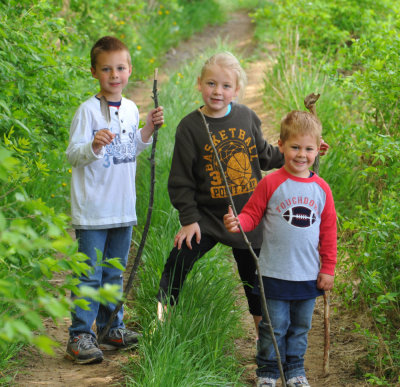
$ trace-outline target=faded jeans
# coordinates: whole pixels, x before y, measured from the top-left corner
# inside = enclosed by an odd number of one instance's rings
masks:
[[[122,266],[126,267],[131,242],[132,230],[132,226],[97,230],[76,230],[76,237],[78,241],[79,251],[86,254],[89,258],[86,263],[94,269],[85,276],[83,275],[79,277],[80,283],[78,286],[88,286],[97,289],[104,286],[106,284],[119,285],[122,293],[123,282],[122,271],[114,267],[108,267],[97,265],[97,259],[96,248],[103,253],[103,259],[114,258],[118,257]],[[89,333],[96,336],[91,327],[95,320],[98,334],[106,325],[112,313],[115,308],[114,304],[101,305],[98,301],[88,299],[90,310],[85,310],[77,306],[71,316],[72,320],[72,324],[69,329],[70,337],[82,333]],[[111,329],[124,328],[123,317],[123,308],[121,308],[114,320]],[[77,297],[72,293],[72,298]]]
[[[267,299],[267,305],[269,314],[277,343],[286,380],[298,376],[305,376],[304,363],[304,357],[307,347],[307,341],[308,333],[311,328],[312,317],[315,304],[315,298],[306,300],[285,300]],[[259,338],[256,358],[258,367],[256,371],[258,377],[268,377],[279,380],[280,376],[276,354],[268,327],[264,318],[259,325]]]

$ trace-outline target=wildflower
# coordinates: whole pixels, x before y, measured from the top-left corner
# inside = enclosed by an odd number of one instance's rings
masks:
[[[179,78],[183,78],[183,74],[179,72],[177,73],[179,74],[177,74]]]
[[[120,36],[121,40],[125,39],[125,34],[121,34]]]
[[[158,12],[159,15],[162,15],[163,13],[160,9]]]
[[[176,21],[173,21],[172,25],[173,24],[175,27],[177,25]]]
[[[68,172],[71,173],[72,173],[72,169],[68,169]]]
[[[136,48],[138,48],[136,49],[140,51],[142,48],[139,44]]]
[[[171,12],[169,10],[165,10],[165,14],[167,15]]]
[[[65,187],[67,186],[67,183],[63,182],[62,181],[62,186]]]
[[[53,194],[51,194],[51,198],[54,198],[56,196]]]
[[[150,58],[149,61],[150,63],[154,63],[155,61],[155,59],[154,58]]]

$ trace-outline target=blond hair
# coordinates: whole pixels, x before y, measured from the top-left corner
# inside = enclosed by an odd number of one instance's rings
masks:
[[[234,72],[236,76],[237,84],[239,88],[238,99],[240,99],[243,97],[247,81],[246,73],[245,72],[240,64],[239,60],[231,53],[227,51],[213,54],[204,64],[201,70],[200,76],[200,80],[202,80],[206,71],[209,67],[213,65],[217,65],[230,70]]]
[[[317,144],[319,147],[322,130],[322,125],[318,118],[312,114],[308,112],[304,111],[291,111],[282,119],[280,129],[280,139],[283,143],[288,140],[291,136],[296,135],[310,135],[316,138]]]

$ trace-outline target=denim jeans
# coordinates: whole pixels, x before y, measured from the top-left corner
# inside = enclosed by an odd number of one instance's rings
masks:
[[[315,304],[315,298],[306,300],[283,300],[267,299],[267,307],[274,333],[277,343],[286,380],[296,376],[305,376],[304,363],[304,357],[307,347],[307,339],[308,333],[311,328],[312,316]],[[280,379],[280,374],[276,358],[276,354],[268,327],[264,318],[259,325],[259,336],[257,356],[256,358],[258,367],[256,371],[258,376],[269,377],[276,379]]]
[[[85,276],[83,275],[79,277],[80,283],[77,287],[84,286],[88,286],[97,289],[107,284],[119,285],[122,293],[123,282],[122,271],[114,267],[108,267],[97,265],[97,259],[96,248],[103,253],[103,260],[110,258],[119,258],[122,265],[126,267],[131,242],[132,230],[132,226],[97,230],[76,230],[76,237],[78,241],[78,248],[80,252],[85,253],[88,257],[87,264],[94,269]],[[89,333],[95,336],[92,326],[95,320],[98,334],[106,326],[111,314],[115,308],[114,304],[101,305],[98,301],[88,299],[90,310],[85,310],[77,306],[71,316],[72,324],[69,329],[70,337],[82,333]],[[124,328],[123,317],[123,308],[121,308],[113,322],[111,329],[118,328]],[[72,293],[72,298],[77,297]]]

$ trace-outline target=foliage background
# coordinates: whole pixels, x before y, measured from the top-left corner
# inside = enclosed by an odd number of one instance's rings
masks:
[[[336,285],[345,305],[352,309],[367,312],[372,320],[372,325],[365,323],[355,324],[355,330],[364,335],[368,341],[367,355],[355,368],[356,372],[363,375],[371,384],[392,385],[399,382],[400,366],[400,276],[399,229],[400,208],[398,204],[400,156],[399,122],[399,72],[400,6],[398,2],[387,0],[378,3],[368,0],[338,0],[332,1],[279,0],[264,2],[253,14],[257,27],[257,36],[261,42],[278,42],[272,72],[266,75],[265,90],[265,102],[281,117],[290,109],[304,109],[302,99],[310,92],[321,92],[321,97],[317,104],[317,112],[323,124],[324,138],[334,147],[327,157],[322,160],[321,175],[331,184],[339,217],[340,236],[339,245],[339,274]]]
[[[276,112],[277,120],[290,109],[302,109],[302,98],[309,92],[320,91],[322,96],[317,107],[324,129],[324,136],[333,149],[322,162],[321,173],[332,187],[339,216],[340,238],[340,272],[336,284],[344,303],[351,309],[368,312],[373,322],[372,326],[355,325],[354,329],[368,338],[367,356],[354,368],[371,384],[392,385],[400,382],[400,292],[399,217],[398,193],[400,189],[399,104],[400,70],[400,4],[395,0],[334,0],[276,0],[240,1],[162,0],[137,1],[41,0],[27,1],[5,0],[0,3],[0,79],[2,86],[0,101],[0,367],[2,375],[12,374],[17,354],[23,344],[32,343],[45,351],[51,351],[52,342],[43,334],[42,318],[56,319],[68,315],[72,305],[67,294],[76,286],[72,274],[87,270],[83,257],[77,253],[76,244],[68,233],[69,185],[69,167],[64,157],[70,120],[77,106],[96,91],[97,85],[90,75],[88,53],[93,41],[105,34],[113,34],[123,39],[131,50],[134,63],[134,80],[147,78],[162,61],[167,51],[181,40],[207,25],[224,21],[226,11],[240,4],[251,8],[260,50],[269,42],[277,45],[273,57],[275,65],[265,81],[265,105]],[[197,299],[193,304],[188,291],[187,301],[173,313],[174,324],[167,324],[155,331],[173,339],[165,341],[165,354],[177,347],[182,349],[176,356],[178,368],[180,358],[207,358],[191,379],[176,380],[177,385],[200,385],[197,380],[204,380],[214,385],[223,385],[241,372],[230,353],[229,340],[235,332],[228,329],[220,332],[221,342],[206,343],[202,333],[214,329],[198,320],[199,314],[209,313],[212,320],[219,309],[205,308]],[[141,283],[147,285],[138,288],[136,308],[143,326],[150,326],[155,311],[146,309],[163,266],[162,241],[152,235],[149,241],[155,252],[145,259],[149,272],[140,272]],[[195,105],[195,96],[187,97],[193,85],[187,79],[193,70],[183,69],[171,83],[169,92],[177,96],[166,110],[167,114],[181,117]],[[143,363],[134,365],[141,371],[142,383],[152,383],[146,377],[166,380],[164,359],[148,339],[149,345],[141,347]],[[165,195],[156,198],[165,209],[155,214],[154,223],[159,222],[173,234],[177,222]],[[197,277],[188,287],[196,295],[196,286],[219,281],[207,267],[217,264],[208,258]],[[198,341],[187,347],[179,337],[185,337],[183,315],[197,330]],[[237,283],[226,283],[222,299],[229,299]],[[115,298],[115,289],[103,289],[96,297]],[[229,325],[236,329],[237,317],[228,306]],[[67,276],[62,286],[53,287],[55,281],[60,275]],[[168,170],[157,171],[159,179],[166,179]],[[229,267],[219,262],[221,273],[228,273]],[[198,305],[198,309],[189,307],[195,314],[191,315],[184,305]],[[217,255],[222,262],[226,253],[223,249]],[[224,366],[217,359],[229,358]]]

